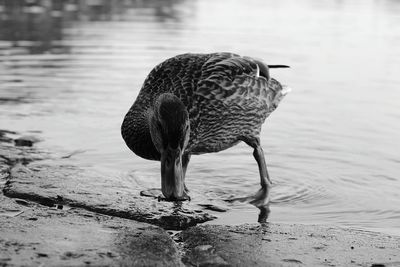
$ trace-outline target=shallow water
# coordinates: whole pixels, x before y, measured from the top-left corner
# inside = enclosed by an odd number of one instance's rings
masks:
[[[348,226],[400,235],[400,108],[400,2],[387,0],[321,1],[317,0],[251,1],[226,0],[161,1],[82,1],[77,5],[72,1],[48,7],[45,1],[40,5],[30,4],[22,8],[18,1],[0,1],[0,128],[39,135],[44,139],[37,145],[64,155],[80,150],[67,160],[82,167],[100,170],[120,179],[130,179],[133,175],[143,187],[160,187],[159,163],[139,159],[127,149],[119,133],[120,123],[136,96],[145,77],[152,67],[167,58],[185,52],[229,51],[260,58],[271,64],[289,64],[292,69],[272,70],[272,76],[294,88],[263,126],[262,142],[273,183],[271,222],[330,224]],[[187,176],[188,186],[194,196],[216,200],[253,194],[259,187],[258,169],[249,147],[241,144],[224,152],[192,157]],[[240,223],[257,221],[257,210],[250,205],[234,204],[213,223]]]

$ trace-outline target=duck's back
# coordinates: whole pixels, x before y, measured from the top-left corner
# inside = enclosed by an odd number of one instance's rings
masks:
[[[168,59],[154,68],[147,77],[135,102],[125,119],[130,118],[144,117],[153,104],[153,100],[162,93],[172,93],[180,98],[189,111],[190,125],[190,138],[187,151],[196,154],[221,151],[234,145],[245,137],[258,137],[262,124],[266,118],[275,108],[282,97],[281,93],[282,87],[277,81],[269,77],[267,67],[262,62],[230,53],[214,53],[212,54],[184,54]],[[136,142],[151,142],[151,138],[139,140],[136,138]],[[138,125],[143,131],[139,134],[144,134],[143,126]],[[154,146],[151,151],[155,156]]]
[[[163,93],[172,93],[180,98],[187,107],[191,107],[194,92],[196,89],[202,74],[202,67],[212,56],[212,54],[183,54],[168,59],[153,68],[146,78],[137,98],[134,105],[138,108],[143,108],[147,109],[153,105],[153,100],[159,95]]]
[[[258,137],[263,123],[270,113],[275,109],[282,97],[282,87],[279,82],[269,77],[268,68],[264,63],[250,58],[228,53],[218,53],[211,56],[202,67],[201,76],[193,95],[193,107],[189,112],[191,116],[191,122],[194,126],[191,132],[191,137],[188,148],[192,153],[197,154],[221,151],[230,147],[242,140]]]

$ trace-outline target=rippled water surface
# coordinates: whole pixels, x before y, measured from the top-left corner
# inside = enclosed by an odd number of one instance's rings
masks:
[[[146,75],[154,66],[168,57],[187,52],[229,51],[260,58],[271,64],[289,64],[292,69],[272,70],[272,76],[294,88],[263,126],[262,142],[273,183],[271,222],[332,224],[372,230],[400,235],[400,1],[386,0],[321,1],[317,0],[289,1],[234,0],[160,1],[100,1],[58,1],[50,7],[50,0],[39,5],[32,1],[24,7],[20,5],[23,1],[0,1],[0,128],[40,135],[44,140],[37,145],[64,155],[77,150],[82,151],[69,159],[71,163],[109,173],[118,180],[134,176],[143,187],[160,187],[159,163],[143,160],[132,154],[123,143],[119,130],[124,115],[134,100]],[[187,176],[187,182],[194,198],[201,197],[218,201],[233,196],[242,196],[254,193],[259,187],[258,169],[249,146],[240,145],[220,153],[192,157]],[[216,223],[256,222],[258,212],[251,205],[233,204],[229,212],[221,214]]]

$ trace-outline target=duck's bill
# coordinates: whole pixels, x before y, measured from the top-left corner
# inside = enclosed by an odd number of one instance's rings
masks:
[[[180,149],[174,149],[168,148],[161,154],[161,184],[162,192],[166,200],[174,201],[177,200],[187,200],[188,197],[185,191],[184,178],[182,166],[182,154]]]

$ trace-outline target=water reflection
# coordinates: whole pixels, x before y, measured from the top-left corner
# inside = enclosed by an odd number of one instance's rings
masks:
[[[42,53],[50,50],[53,47],[52,40],[62,40],[62,21],[60,7],[60,1],[43,1],[3,0],[0,16],[0,29],[1,27],[0,36],[1,40],[11,41],[13,47],[25,47],[30,54]],[[32,42],[27,45],[26,41]]]
[[[182,21],[183,15],[182,11],[178,6],[184,2],[183,0],[155,0],[151,1],[131,0],[50,0],[0,0],[0,40],[11,42],[12,47],[21,47],[27,50],[28,54],[39,54],[47,52],[56,53],[68,53],[70,49],[61,42],[66,36],[65,28],[71,27],[75,22],[86,21],[99,21],[122,20],[127,18],[132,19],[132,16],[140,16],[139,13],[153,13],[154,18],[160,22],[166,22],[171,21],[178,22]],[[132,14],[132,10],[138,12]]]

